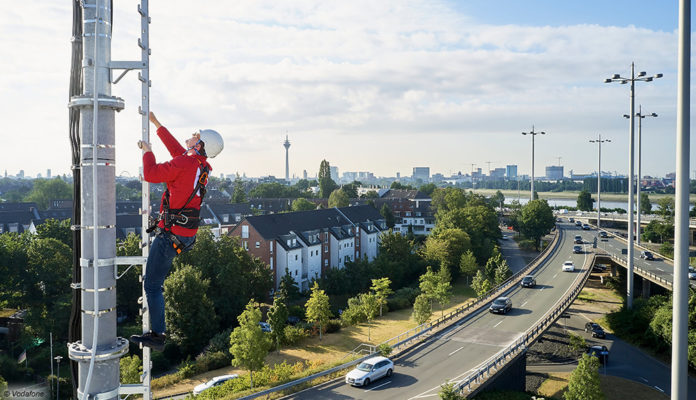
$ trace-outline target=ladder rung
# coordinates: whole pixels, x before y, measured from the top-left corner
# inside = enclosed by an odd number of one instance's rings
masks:
[[[148,386],[143,385],[139,384],[121,384],[119,388],[119,394],[144,394],[146,393],[150,390]]]
[[[115,257],[115,264],[118,265],[145,265],[147,262],[147,257],[141,256],[118,256],[120,257]]]

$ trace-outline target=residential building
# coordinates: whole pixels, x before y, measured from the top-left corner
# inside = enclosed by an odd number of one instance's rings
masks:
[[[258,258],[268,265],[273,274],[276,289],[287,270],[302,291],[308,290],[312,279],[319,279],[327,268],[344,268],[346,262],[362,257],[372,260],[377,256],[379,237],[387,228],[384,219],[374,207],[367,205],[362,206],[335,208],[277,214],[271,214],[246,217],[242,222],[231,230],[229,235],[239,238],[241,246],[253,256]]]
[[[395,221],[394,232],[399,232],[403,234],[412,233],[418,235],[429,235],[432,230],[435,226],[435,220],[431,208],[431,198],[427,195],[417,190],[390,189],[386,192],[378,199],[374,199],[375,206],[379,209],[386,203],[388,205],[395,217]]]

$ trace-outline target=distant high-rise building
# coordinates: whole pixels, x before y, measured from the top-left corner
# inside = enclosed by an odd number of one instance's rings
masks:
[[[419,179],[423,181],[424,182],[428,182],[430,178],[430,168],[428,167],[413,167],[413,171],[412,178],[413,180],[417,180]]]
[[[504,168],[496,168],[490,171],[490,178],[493,179],[503,179],[505,175],[506,171],[506,169]]]
[[[303,170],[303,179],[307,180],[308,175],[306,170]]]
[[[396,172],[396,178],[399,179],[400,179],[400,172]]]
[[[285,179],[288,183],[289,181],[289,149],[291,145],[288,139],[288,138],[287,134],[286,137],[285,141],[283,145],[286,151]]]
[[[46,177],[47,179],[51,179],[52,175],[51,177],[51,169],[47,169],[46,172]]]
[[[330,175],[331,179],[335,182],[339,182],[339,171],[337,166],[330,166]]]
[[[18,174],[16,176],[19,178],[24,178],[25,174],[24,175],[24,170],[20,170]]]
[[[546,179],[549,180],[562,180],[563,178],[563,166],[547,166],[546,169]]]
[[[517,165],[507,165],[506,168],[506,172],[505,174],[507,179],[516,179],[517,177]]]

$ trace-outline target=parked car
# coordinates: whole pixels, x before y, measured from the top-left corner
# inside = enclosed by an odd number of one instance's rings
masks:
[[[689,266],[689,270],[688,275],[689,279],[693,279],[692,280],[696,279],[696,268]]]
[[[269,323],[265,322],[259,322],[259,324],[263,332],[271,332],[271,327]]]
[[[576,246],[573,246],[573,253],[579,254],[582,253],[582,246],[578,245],[574,245]]]
[[[598,357],[600,364],[608,364],[609,351],[607,347],[603,345],[595,345],[589,347],[586,353],[592,356]]]
[[[589,224],[582,224],[582,229],[585,230],[590,230],[591,228]]]
[[[592,272],[596,272],[601,273],[605,272],[607,269],[606,265],[600,264],[594,264],[592,268]]]
[[[581,236],[579,235],[575,235],[574,238],[574,243],[577,244],[583,244],[583,240]]]
[[[294,326],[295,325],[300,322],[300,318],[296,316],[292,316],[292,315],[287,317],[287,323]]]
[[[499,297],[493,301],[488,310],[493,313],[500,313],[505,314],[512,309],[512,300],[508,297]]]
[[[602,238],[607,238],[609,237],[606,231],[600,231],[599,233],[599,237]]]
[[[532,275],[528,275],[524,277],[523,278],[520,283],[521,287],[533,287],[536,285],[536,281],[534,276]]]
[[[238,378],[238,374],[232,374],[230,375],[224,375],[215,377],[208,381],[202,384],[195,386],[193,392],[194,395],[198,395],[205,390],[209,389],[209,388],[221,385],[225,382],[229,380]]]
[[[594,337],[601,338],[605,338],[605,333],[603,329],[599,324],[593,322],[589,322],[585,324],[585,332],[591,333],[593,338]]]
[[[567,260],[562,266],[562,271],[567,272],[574,272],[575,269],[574,262],[570,260]]]
[[[648,261],[653,261],[654,259],[654,258],[653,254],[649,251],[642,251],[639,257]]]
[[[366,386],[378,379],[384,377],[390,377],[394,370],[394,365],[392,361],[385,357],[377,356],[366,360],[361,363],[354,369],[347,374],[345,380],[347,384],[355,386]]]

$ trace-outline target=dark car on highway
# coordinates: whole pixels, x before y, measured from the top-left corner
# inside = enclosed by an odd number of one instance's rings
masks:
[[[592,356],[598,357],[600,364],[608,364],[609,351],[607,347],[603,345],[595,345],[590,347],[589,347],[586,353]]]
[[[575,235],[574,238],[574,243],[577,244],[582,244],[583,242],[583,240],[581,236],[579,235]]]
[[[605,333],[603,329],[599,324],[593,322],[589,322],[585,324],[585,332],[591,333],[593,338],[594,337],[601,338],[605,338]]]
[[[640,258],[642,258],[648,261],[653,261],[654,259],[654,258],[653,254],[649,251],[642,251],[640,255]]]
[[[533,287],[536,285],[536,281],[534,276],[532,275],[527,275],[522,279],[520,284],[522,288],[523,287]]]
[[[511,310],[512,306],[512,300],[508,297],[499,297],[493,301],[489,308],[489,312],[506,314],[507,312]]]
[[[576,246],[573,246],[573,253],[579,254],[582,253],[582,246],[578,245],[574,245]]]
[[[600,231],[599,233],[599,237],[602,238],[607,238],[609,237],[606,231]]]

